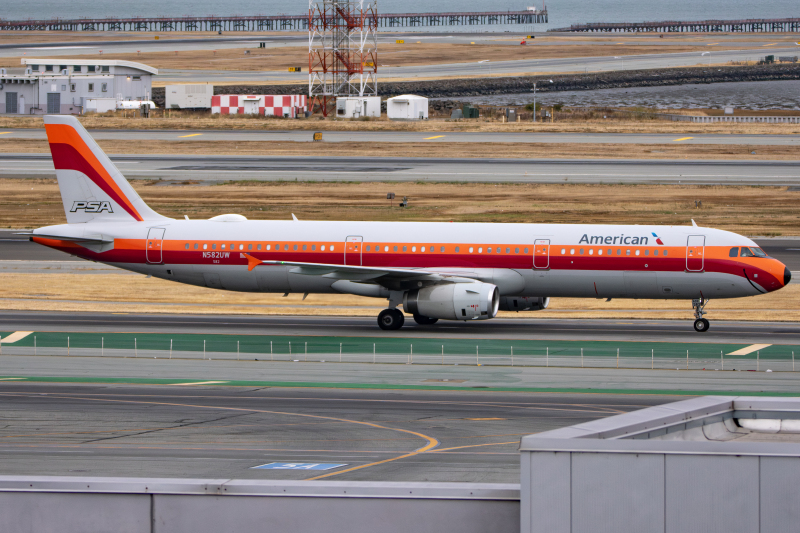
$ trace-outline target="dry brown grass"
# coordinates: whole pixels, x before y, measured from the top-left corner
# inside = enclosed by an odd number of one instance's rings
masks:
[[[292,213],[305,220],[463,221],[482,222],[640,224],[687,225],[693,217],[699,224],[749,235],[800,235],[800,216],[797,211],[800,193],[783,187],[754,187],[655,185],[616,185],[425,183],[415,182],[391,183],[238,182],[215,185],[202,185],[190,182],[161,185],[156,181],[133,180],[132,184],[147,203],[157,211],[171,217],[209,218],[222,213],[239,213],[251,219],[290,219]],[[65,222],[63,207],[55,180],[0,179],[0,227],[36,227]],[[391,207],[385,198],[388,191],[410,198],[410,208]],[[694,200],[702,200],[703,207],[696,210]]]
[[[178,291],[173,282],[143,276],[111,274],[0,274],[0,283],[5,288],[0,305],[5,310],[39,310],[73,312],[86,311],[107,312],[286,315],[375,316],[385,305],[385,300],[346,295],[311,295],[304,301],[299,293],[285,297],[275,294],[221,292],[213,289],[182,285]],[[594,299],[552,299],[549,309],[535,314],[526,313],[501,312],[500,317],[573,318],[622,318],[691,320],[691,307],[684,301],[642,300],[615,299],[610,302]],[[800,311],[797,304],[800,293],[800,285],[790,285],[783,289],[766,295],[730,300],[715,300],[707,308],[710,319],[768,321],[800,321]]]
[[[367,153],[378,154],[385,157],[405,157],[409,154],[419,158],[433,157],[485,158],[500,155],[507,158],[686,159],[769,160],[800,160],[800,145],[733,145],[643,144],[555,143],[456,143],[421,141],[400,143],[386,142],[356,142],[314,143],[313,150],[314,156],[362,156]],[[99,140],[98,144],[106,153],[119,154],[197,154],[283,156],[307,156],[312,148],[307,142],[277,141],[212,141],[190,140],[179,141]],[[0,139],[0,152],[13,153],[49,153],[49,146],[45,140],[17,139]]]
[[[162,116],[164,110],[158,110],[151,119],[124,117],[120,114],[109,116],[92,114],[78,118],[87,129],[187,130],[197,131],[208,130],[225,130],[368,131],[469,132],[530,132],[535,133],[558,132],[591,133],[673,133],[677,135],[692,134],[761,134],[794,135],[800,134],[800,124],[716,123],[703,124],[670,122],[661,120],[632,120],[628,119],[563,121],[554,123],[530,122],[503,123],[498,119],[488,119],[453,121],[438,119],[419,122],[390,121],[385,117],[378,120],[336,120],[329,118],[322,120],[318,117],[296,120],[235,115],[215,115],[168,111],[166,117]],[[5,128],[44,128],[42,116],[25,116],[5,115],[0,117],[0,132]]]

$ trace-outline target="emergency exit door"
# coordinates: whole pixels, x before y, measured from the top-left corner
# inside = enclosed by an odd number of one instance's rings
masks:
[[[692,272],[701,272],[704,268],[704,246],[705,236],[699,235],[688,235],[686,257],[686,270]]]
[[[549,269],[549,255],[550,239],[536,239],[534,245],[534,254],[533,263],[535,269]]]
[[[359,236],[348,236],[345,245],[345,250],[344,265],[362,266],[362,259],[363,237]]]
[[[163,256],[162,255],[162,251],[163,237],[165,232],[165,228],[149,228],[146,244],[146,258],[148,263],[154,264],[158,264],[162,263]]]

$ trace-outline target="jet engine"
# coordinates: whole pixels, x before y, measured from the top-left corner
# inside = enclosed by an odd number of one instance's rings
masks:
[[[500,299],[499,309],[506,311],[536,311],[545,309],[549,306],[550,298],[548,297],[527,297],[507,296]]]
[[[404,310],[408,313],[421,315],[425,317],[452,320],[484,320],[494,318],[498,311],[500,300],[498,288],[493,284],[478,282],[470,283],[455,283],[441,284],[410,291],[405,294],[403,300]]]

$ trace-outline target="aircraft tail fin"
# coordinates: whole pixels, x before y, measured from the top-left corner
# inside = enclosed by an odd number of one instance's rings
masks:
[[[74,116],[62,115],[48,115],[44,117],[45,126],[68,224],[95,221],[119,222],[124,221],[165,220],[165,218],[149,208],[103,151]]]

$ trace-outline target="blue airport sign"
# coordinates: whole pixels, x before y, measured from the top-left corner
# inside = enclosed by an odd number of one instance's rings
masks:
[[[298,463],[276,462],[258,466],[251,468],[258,469],[294,470],[328,470],[348,465],[344,464],[324,463]]]

